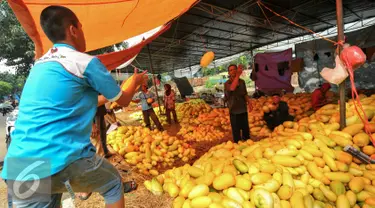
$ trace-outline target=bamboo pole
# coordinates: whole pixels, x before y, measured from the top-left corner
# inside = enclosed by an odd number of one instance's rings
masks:
[[[156,85],[155,76],[154,72],[153,71],[153,67],[151,54],[149,46],[149,45],[148,43],[147,47],[149,59],[150,65],[150,71],[152,75],[153,81],[153,82],[155,89],[156,94],[159,108],[159,113],[162,113],[161,109],[160,105],[161,107],[161,105],[158,93],[158,89]]]

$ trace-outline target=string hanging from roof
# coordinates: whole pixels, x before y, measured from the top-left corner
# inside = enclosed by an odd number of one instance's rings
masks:
[[[296,26],[313,34],[320,37],[321,38],[336,45],[340,44],[343,45],[343,42],[337,42],[325,37],[326,36],[320,35],[322,34],[317,33],[310,29],[298,24],[284,16],[279,14],[271,9],[265,5],[259,0],[257,3],[258,5],[261,9],[263,11],[262,7],[263,7],[271,12],[275,15],[284,19],[290,23]],[[269,22],[268,18],[266,17],[268,22]]]

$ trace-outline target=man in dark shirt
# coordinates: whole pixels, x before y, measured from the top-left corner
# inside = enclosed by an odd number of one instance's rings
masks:
[[[289,114],[289,108],[287,103],[283,101],[281,101],[280,97],[278,94],[274,94],[272,98],[273,102],[273,106],[274,104],[276,106],[276,110],[272,111],[272,109],[269,113],[265,113],[264,115],[264,119],[266,122],[269,129],[272,130],[276,127],[281,124],[285,121],[293,121],[294,117],[290,115]]]
[[[231,126],[232,130],[233,139],[236,143],[240,140],[246,140],[250,138],[250,134],[248,120],[248,115],[247,106],[251,112],[252,109],[249,97],[248,98],[246,86],[244,80],[239,78],[242,73],[243,69],[241,65],[237,66],[235,65],[231,65],[228,67],[229,79],[224,85],[225,95],[225,100],[229,108]],[[242,130],[242,135],[240,134]]]

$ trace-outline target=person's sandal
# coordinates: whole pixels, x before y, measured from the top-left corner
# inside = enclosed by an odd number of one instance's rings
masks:
[[[92,192],[90,193],[86,196],[85,197],[81,195],[78,196],[79,199],[83,201],[87,200],[88,199],[89,199],[92,194]]]
[[[133,180],[131,181],[125,182],[123,183],[124,189],[124,193],[128,193],[133,191],[137,189],[137,183]]]

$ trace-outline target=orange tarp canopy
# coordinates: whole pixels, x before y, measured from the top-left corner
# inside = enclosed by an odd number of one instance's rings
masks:
[[[87,51],[89,51],[115,44],[127,39],[141,34],[157,27],[163,25],[176,18],[191,8],[198,0],[8,0],[9,4],[23,27],[35,44],[36,59],[40,57],[53,45],[44,34],[41,28],[39,19],[41,11],[46,7],[50,5],[61,5],[70,8],[77,16],[82,24],[86,39]]]
[[[138,54],[144,46],[151,42],[152,41],[164,32],[170,28],[171,24],[171,23],[168,24],[160,28],[156,33],[139,43],[131,47],[124,50],[105,54],[99,55],[98,57],[101,61],[107,68],[108,70],[112,70],[116,68],[122,64],[128,61]]]

